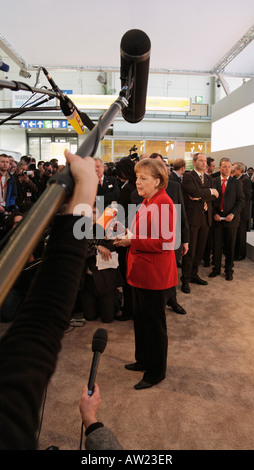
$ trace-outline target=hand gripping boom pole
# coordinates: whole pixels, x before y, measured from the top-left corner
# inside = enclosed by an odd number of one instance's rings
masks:
[[[125,110],[122,114],[125,120],[129,122],[138,122],[143,118],[145,111],[145,101],[148,75],[150,52],[150,40],[144,32],[139,30],[130,30],[123,37],[121,43],[121,77],[122,89],[118,97],[99,120],[97,125],[92,128],[90,133],[76,153],[81,157],[94,156],[99,143],[119,112]],[[68,164],[63,171],[52,176],[49,180],[49,185],[14,232],[7,243],[1,251],[0,256],[0,306],[10,290],[53,217],[68,195],[72,193],[74,186],[73,180]],[[7,82],[10,89],[19,85],[12,82]],[[45,93],[56,95],[56,90]],[[2,84],[0,80],[0,89]]]
[[[74,184],[68,164],[63,171],[50,178],[50,184],[33,206],[12,235],[0,253],[0,306],[17,279],[23,268],[49,224],[59,208],[63,203],[68,195],[72,193]],[[92,130],[86,139],[76,152],[81,157],[93,156],[96,150],[96,146],[103,137],[117,115],[128,103],[126,97],[128,94],[128,90],[121,91],[116,101],[112,103],[109,108],[100,119],[98,123]]]

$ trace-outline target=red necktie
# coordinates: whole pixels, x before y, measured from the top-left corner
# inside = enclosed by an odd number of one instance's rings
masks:
[[[103,180],[101,179],[99,181],[102,188],[103,182]]]
[[[220,211],[223,212],[223,211],[224,195],[226,186],[225,184],[227,180],[228,179],[222,179],[222,198],[220,207]]]

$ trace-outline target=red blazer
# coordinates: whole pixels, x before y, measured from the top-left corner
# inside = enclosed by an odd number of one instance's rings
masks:
[[[172,201],[164,189],[160,189],[148,202],[145,198],[137,213],[131,228],[133,235],[127,257],[127,273],[126,275],[128,284],[135,287],[152,290],[161,290],[170,288],[178,284],[178,280],[174,246],[176,219],[176,211]]]

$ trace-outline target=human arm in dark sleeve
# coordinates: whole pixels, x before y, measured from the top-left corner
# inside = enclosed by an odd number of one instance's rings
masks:
[[[192,172],[184,173],[182,186],[184,191],[190,198],[197,199],[201,199],[204,201],[211,201],[218,197],[217,191],[214,187],[213,182],[211,177],[210,180],[210,187],[204,187],[200,185],[196,184],[196,183],[192,175]]]
[[[83,181],[80,173],[79,180],[75,179],[75,186],[73,195],[67,206],[66,215],[56,216],[44,258],[22,306],[13,323],[1,341],[0,346],[0,449],[15,450],[15,449],[28,450],[36,449],[36,433],[39,421],[39,413],[46,386],[55,369],[63,335],[68,324],[70,315],[74,305],[82,274],[86,257],[87,247],[87,239],[77,239],[73,233],[74,225],[81,215],[72,215],[77,204],[82,202],[92,206],[96,193],[97,179],[92,159],[88,159],[85,163],[78,162],[79,173],[82,169],[88,177],[87,185],[83,189]],[[80,158],[73,155],[69,160],[72,169],[73,159]]]

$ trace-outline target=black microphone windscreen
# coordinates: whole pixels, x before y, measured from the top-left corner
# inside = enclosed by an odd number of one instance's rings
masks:
[[[95,352],[103,353],[105,349],[107,342],[107,337],[108,339],[107,331],[104,329],[100,328],[98,329],[97,329],[93,337],[92,346],[92,351]]]
[[[142,120],[145,114],[147,88],[148,80],[151,45],[150,40],[146,33],[138,29],[134,29],[126,32],[122,38],[120,47],[121,53],[121,86],[123,87],[128,84],[130,68],[133,78],[133,84],[128,105],[122,112],[123,117],[127,122],[136,123]]]
[[[150,39],[149,38],[146,33],[140,30],[136,29],[132,29],[132,30],[127,31],[122,38],[121,41],[120,47],[124,54],[128,54],[130,56],[141,56],[146,53],[150,51],[151,45]]]

